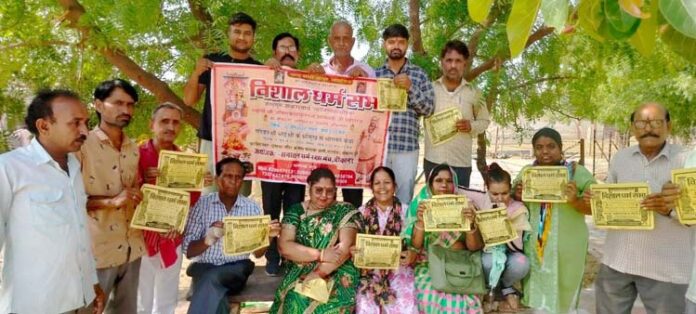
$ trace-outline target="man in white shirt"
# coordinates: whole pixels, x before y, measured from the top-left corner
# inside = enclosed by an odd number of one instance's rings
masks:
[[[465,43],[459,40],[453,40],[446,43],[440,56],[443,75],[437,80],[432,83],[435,97],[433,113],[437,113],[455,108],[461,113],[461,118],[456,122],[457,134],[449,141],[436,145],[431,140],[431,130],[426,122],[425,135],[425,141],[424,172],[427,176],[433,168],[439,164],[446,163],[452,167],[457,174],[459,185],[469,187],[470,177],[472,170],[472,142],[477,135],[484,132],[490,123],[488,110],[482,100],[481,93],[464,79],[464,74],[469,56],[469,52]]]
[[[0,155],[0,248],[4,247],[4,262],[0,287],[0,313],[70,313],[88,311],[103,312],[105,296],[99,287],[89,233],[86,224],[86,197],[79,162],[72,153],[79,150],[87,136],[88,112],[75,93],[63,90],[40,91],[31,103],[25,120],[28,129],[35,137],[28,146]]]
[[[610,165],[606,183],[648,182],[651,192],[641,203],[642,208],[655,212],[655,228],[651,230],[636,231],[628,230],[608,230],[604,247],[604,256],[595,282],[596,292],[596,312],[600,314],[627,314],[631,312],[635,299],[639,295],[648,313],[683,313],[685,309],[685,295],[693,258],[692,230],[680,224],[666,195],[673,169],[683,168],[686,154],[682,147],[668,143],[666,139],[672,130],[669,113],[662,105],[655,103],[647,103],[638,107],[630,117],[632,134],[638,140],[638,145],[625,148],[617,152]]]
[[[350,23],[344,20],[339,20],[332,25],[328,39],[329,46],[333,54],[328,61],[322,64],[312,64],[308,66],[307,71],[316,72],[334,75],[338,75],[356,77],[368,77],[372,78],[376,77],[375,72],[370,66],[357,60],[350,55],[356,39],[353,35],[353,29]],[[342,189],[343,200],[354,205],[357,208],[361,206],[363,202],[363,189],[349,189]]]

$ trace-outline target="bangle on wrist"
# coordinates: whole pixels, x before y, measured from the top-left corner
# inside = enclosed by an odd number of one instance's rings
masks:
[[[424,229],[424,227],[422,227],[418,226],[417,222],[415,225],[414,223],[414,227],[415,229],[423,231]]]
[[[476,232],[477,231],[477,227],[475,224],[474,227],[470,230],[465,232],[468,234],[472,234]]]
[[[318,257],[318,262],[320,263],[324,262],[323,256],[324,254],[324,250],[320,250],[319,253],[320,251],[319,259]]]

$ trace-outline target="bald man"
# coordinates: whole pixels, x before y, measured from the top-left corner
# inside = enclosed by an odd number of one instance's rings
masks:
[[[687,154],[682,147],[666,142],[672,127],[668,110],[662,105],[655,103],[647,103],[638,107],[630,116],[632,135],[638,140],[638,145],[622,149],[615,155],[610,164],[606,183],[648,182],[651,193],[641,203],[643,208],[655,212],[655,229],[646,231],[608,230],[604,247],[604,254],[596,282],[596,312],[600,314],[630,314],[636,297],[640,297],[648,313],[683,313],[685,309],[685,298],[693,257],[692,233],[689,228],[680,224],[673,210],[673,203],[667,201],[667,190],[670,186],[671,170],[682,168]],[[588,202],[590,193],[585,198]]]

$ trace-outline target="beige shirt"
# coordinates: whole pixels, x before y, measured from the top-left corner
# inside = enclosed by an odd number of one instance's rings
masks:
[[[692,231],[687,227],[681,225],[676,217],[668,217],[655,213],[655,230],[644,231],[608,230],[603,250],[604,252],[603,263],[616,271],[648,278],[659,281],[680,284],[688,283],[694,255],[692,241]],[[644,182],[648,183],[651,193],[661,192],[663,184],[671,180],[671,170],[683,168],[687,153],[678,145],[667,144],[654,159],[649,161],[640,151],[637,145],[620,150],[611,161],[606,183],[627,183]]]
[[[426,127],[425,134],[425,159],[436,164],[446,163],[455,167],[471,167],[473,138],[479,134],[485,132],[490,122],[489,113],[479,91],[470,85],[463,79],[461,83],[453,92],[449,92],[442,81],[442,78],[433,82],[433,87],[435,96],[434,107],[434,114],[445,110],[454,107],[458,108],[462,115],[462,118],[471,121],[471,131],[467,133],[460,132],[452,139],[439,145],[435,146],[431,143],[429,131]]]
[[[138,187],[139,177],[138,173],[139,150],[136,144],[124,135],[123,142],[120,150],[115,148],[105,133],[97,127],[90,132],[80,152],[85,189],[88,196],[100,196],[113,197],[117,195],[126,187]],[[145,253],[144,239],[140,230],[130,228],[130,224],[135,208],[131,206],[121,208],[92,210],[88,212],[89,217],[88,222],[93,244],[93,250],[96,260],[98,269],[118,266],[137,259]]]

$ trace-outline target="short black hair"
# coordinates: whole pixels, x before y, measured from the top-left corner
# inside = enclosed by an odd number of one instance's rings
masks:
[[[237,12],[231,16],[228,22],[228,26],[230,26],[238,24],[248,24],[251,26],[254,33],[256,32],[256,28],[257,24],[255,20],[250,16],[247,14],[243,12]]]
[[[464,56],[465,59],[469,59],[470,55],[467,45],[462,41],[460,40],[451,40],[446,43],[442,50],[440,54],[440,58],[443,59],[448,52],[451,51],[455,51],[461,55]]]
[[[669,111],[666,107],[662,106],[662,107],[665,112],[665,118],[666,122],[670,122],[670,120],[671,120]],[[630,116],[630,122],[632,123],[634,122],[635,114],[637,110],[643,107],[642,105],[641,107],[640,107],[632,112]]]
[[[397,37],[404,38],[408,40],[409,38],[409,34],[408,30],[404,25],[400,24],[396,23],[398,24],[393,24],[387,27],[383,32],[382,36],[383,40],[387,40],[389,38]]]
[[[373,170],[370,176],[370,181],[369,181],[371,185],[374,184],[375,177],[378,172],[382,171],[386,173],[390,178],[396,187],[396,180],[394,171],[390,168],[385,166],[379,166]]]
[[[103,101],[107,98],[118,88],[120,88],[127,94],[137,103],[139,98],[137,91],[131,84],[124,80],[120,79],[113,79],[101,82],[95,89],[93,96],[95,100]],[[96,112],[98,118],[101,120],[101,114],[98,112]]]
[[[116,88],[121,88],[126,93],[133,98],[134,102],[138,102],[138,94],[136,89],[128,82],[122,79],[113,79],[111,80],[107,80],[102,82],[96,87],[93,95],[95,100],[96,99],[103,101],[111,95]]]
[[[243,162],[237,158],[229,157],[225,157],[217,162],[215,166],[216,173],[216,177],[219,177],[221,174],[224,166],[228,164],[238,164],[243,171],[244,175],[246,174],[246,170],[245,166]]]
[[[278,42],[283,39],[287,37],[290,37],[294,42],[297,49],[299,51],[300,47],[299,39],[294,36],[288,32],[284,32],[282,33],[281,33],[276,36],[275,37],[272,42],[272,50],[275,51],[277,47]]]
[[[27,113],[24,121],[28,130],[34,135],[38,137],[39,133],[36,127],[36,121],[39,119],[47,119],[53,121],[54,117],[52,108],[52,104],[55,99],[61,97],[74,99],[80,101],[79,96],[75,93],[69,90],[63,89],[43,89],[38,92],[31,102],[27,109]]]

